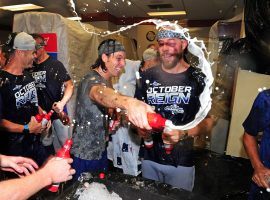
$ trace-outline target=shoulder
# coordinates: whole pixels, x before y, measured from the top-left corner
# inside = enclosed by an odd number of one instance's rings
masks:
[[[7,74],[4,70],[0,69],[0,77],[3,77]]]
[[[157,74],[157,75],[161,73],[161,66],[159,65],[152,67],[142,72],[141,75],[146,76],[152,76]]]
[[[257,95],[255,102],[259,102],[260,105],[262,102],[263,101],[268,102],[266,103],[270,104],[270,89],[262,91]]]
[[[106,82],[106,80],[95,71],[94,70],[90,70],[90,72],[82,78],[82,83],[87,84],[105,84]]]
[[[206,76],[202,71],[201,69],[191,66],[190,66],[187,71],[188,74],[190,78],[195,79],[195,81],[202,84],[203,82],[204,84],[204,78],[205,80]]]
[[[49,57],[48,60],[48,62],[53,64],[54,65],[63,67],[62,66],[64,67],[63,63],[60,61],[51,57]]]
[[[206,76],[202,71],[201,69],[191,66],[190,66],[187,71],[189,73],[193,76],[195,76],[193,77],[199,76],[203,78],[207,77]]]

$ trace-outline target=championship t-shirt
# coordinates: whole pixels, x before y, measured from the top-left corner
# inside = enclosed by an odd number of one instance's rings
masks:
[[[197,69],[193,67],[189,67],[185,72],[174,74],[165,72],[160,66],[156,66],[142,73],[140,82],[137,85],[135,96],[139,99],[144,101],[153,107],[157,113],[161,114],[163,117],[172,121],[174,125],[183,125],[191,122],[194,118],[200,107],[199,96],[203,90],[204,86],[204,82],[203,80],[205,76]],[[141,156],[145,159],[157,162],[161,164],[178,166],[176,165],[189,166],[193,165],[192,151],[193,139],[191,138],[181,141],[175,145],[171,154],[166,154],[162,138],[161,132],[154,132],[152,133],[154,144],[153,148],[147,149],[142,146]]]

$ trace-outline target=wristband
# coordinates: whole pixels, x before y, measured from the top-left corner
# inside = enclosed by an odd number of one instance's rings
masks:
[[[24,126],[23,133],[25,134],[29,134],[30,133],[29,129],[29,125],[27,124],[25,125]]]

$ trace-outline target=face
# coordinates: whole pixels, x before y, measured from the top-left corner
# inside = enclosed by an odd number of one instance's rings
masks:
[[[39,60],[40,59],[44,51],[44,46],[43,46],[39,44],[43,44],[43,40],[39,38],[34,39],[36,40],[36,44],[37,48],[36,53],[36,58],[34,59]]]
[[[158,48],[160,55],[160,59],[162,64],[165,69],[171,69],[175,67],[183,57],[183,52],[187,45],[187,44],[186,40],[179,39],[175,38],[163,38],[165,39],[160,39],[158,42]]]
[[[121,70],[124,68],[125,64],[125,60],[126,56],[125,52],[121,51],[117,52],[114,53],[108,56],[104,54],[103,54],[102,58],[105,63],[107,70],[108,75],[111,77],[117,76],[120,75]]]
[[[33,66],[33,62],[36,57],[36,51],[32,50],[24,50],[26,51],[22,51],[23,56],[24,68],[31,68]]]

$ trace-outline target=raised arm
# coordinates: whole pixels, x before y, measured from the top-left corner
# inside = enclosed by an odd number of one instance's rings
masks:
[[[143,102],[131,97],[125,96],[118,93],[114,90],[110,88],[106,87],[102,85],[95,85],[90,89],[89,96],[90,99],[108,108],[118,108],[126,110],[127,112],[128,119],[136,126],[141,128],[150,130],[151,128],[148,123],[147,118],[147,112],[153,112],[153,111],[152,107],[148,105]]]

